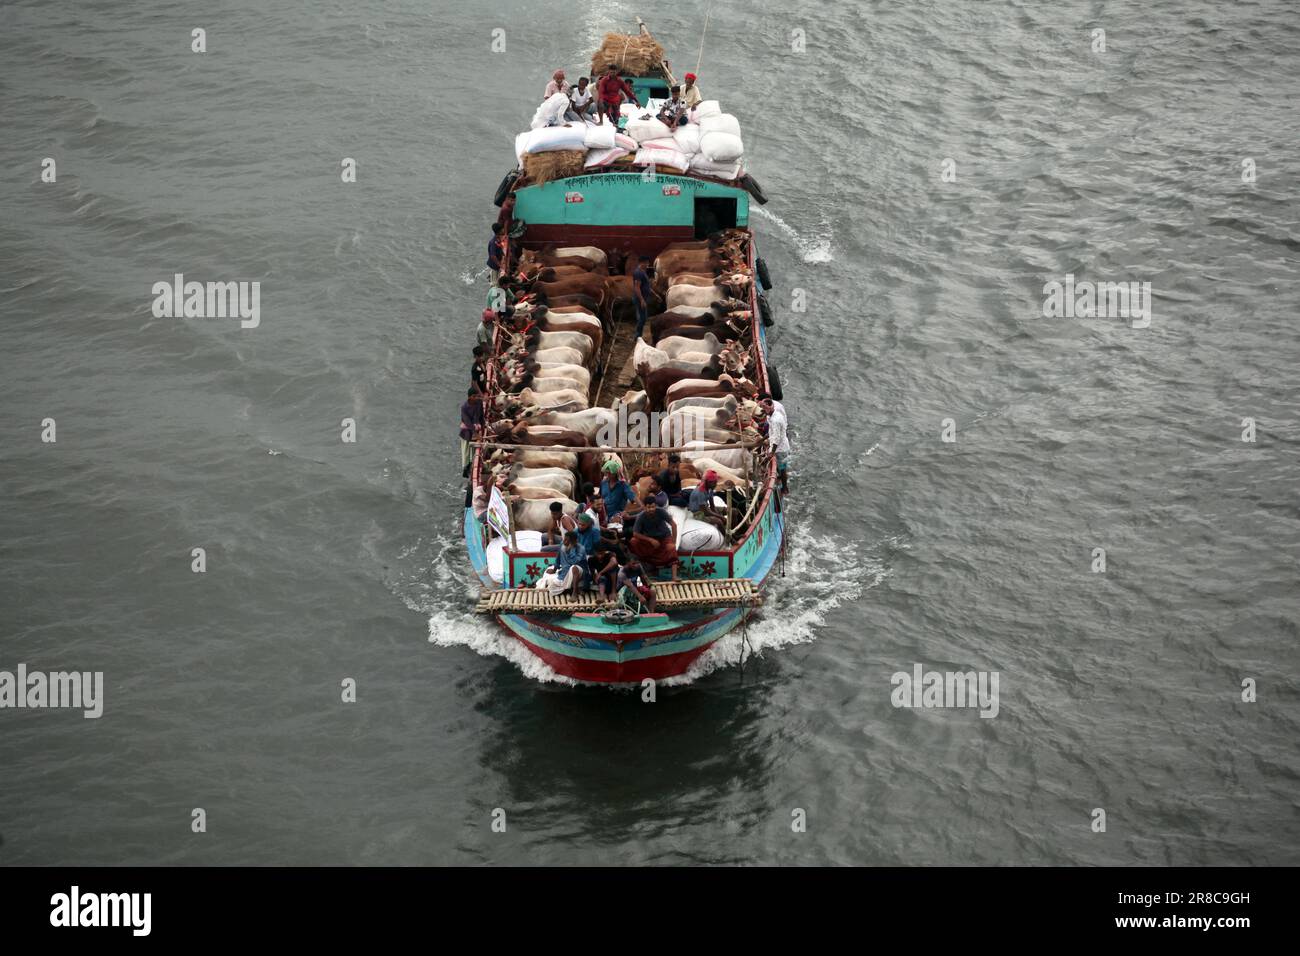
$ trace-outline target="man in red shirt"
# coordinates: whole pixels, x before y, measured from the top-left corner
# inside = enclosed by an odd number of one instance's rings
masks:
[[[634,104],[639,104],[632,86],[618,74],[616,65],[611,63],[597,84],[597,89],[599,100],[599,111],[602,116],[609,115],[612,123],[617,126],[620,114],[620,106],[624,99],[624,94]]]

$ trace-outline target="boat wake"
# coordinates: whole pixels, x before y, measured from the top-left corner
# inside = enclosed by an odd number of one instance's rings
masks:
[[[750,206],[752,212],[773,223],[794,243],[804,261],[808,263],[818,263],[833,261],[832,240],[828,227],[823,235],[812,237],[803,237],[792,227],[777,215],[756,204]]]
[[[465,646],[480,655],[501,657],[516,665],[527,678],[541,682],[553,682],[572,686],[580,683],[559,674],[525,648],[517,639],[491,621],[466,609],[477,600],[480,584],[469,570],[463,540],[441,537],[434,542],[435,553],[420,595],[403,595],[403,600],[412,610],[428,615],[428,643],[441,647]]]
[[[784,579],[775,572],[766,582],[764,606],[744,628],[727,633],[695,661],[685,674],[660,681],[665,686],[689,685],[721,669],[740,665],[743,654],[747,664],[766,652],[815,641],[829,612],[878,585],[890,575],[890,567],[858,546],[834,534],[813,535],[810,517],[794,522]],[[518,667],[525,678],[574,686],[582,683],[555,672],[502,628],[469,611],[478,593],[478,580],[464,572],[466,564],[462,541],[441,537],[434,543],[437,549],[420,596],[402,596],[408,608],[428,615],[428,643],[441,647],[465,646],[481,656],[501,657]],[[597,686],[626,690],[631,684],[605,684]]]
[[[856,600],[864,591],[877,586],[892,573],[886,564],[836,535],[812,535],[811,518],[794,522],[787,553],[785,578],[775,572],[766,580],[764,606],[745,628],[730,631],[698,658],[684,675],[663,681],[668,686],[691,683],[722,668],[740,665],[743,653],[746,664],[770,651],[815,640],[825,622],[827,614],[840,605]]]

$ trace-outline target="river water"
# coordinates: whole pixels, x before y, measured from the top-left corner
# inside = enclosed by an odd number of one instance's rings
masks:
[[[695,64],[707,6],[585,2],[129,3],[10,0],[0,12],[0,307],[1,667],[104,672],[104,716],[92,721],[71,710],[0,710],[0,863],[429,864],[466,863],[1247,864],[1299,863],[1297,556],[1300,552],[1296,150],[1300,24],[1288,3],[915,0],[910,3],[712,3],[699,84],[741,119],[750,167],[771,199],[753,221],[776,284],[772,357],[783,379],[796,444],[789,561],[743,645],[734,635],[651,705],[632,692],[566,686],[471,613],[454,434],[483,290],[491,195],[552,68],[577,73],[603,33],[646,15],[680,73]],[[154,317],[152,286],[180,272],[190,279],[260,281],[260,323]],[[998,673],[999,711],[894,708],[890,675],[923,669]],[[1151,319],[1044,317],[1045,283],[1150,282]],[[343,158],[357,160],[357,182],[340,181]]]

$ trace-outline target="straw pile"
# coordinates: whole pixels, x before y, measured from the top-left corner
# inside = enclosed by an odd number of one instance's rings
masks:
[[[615,64],[623,75],[646,76],[657,72],[664,55],[664,48],[650,36],[610,33],[605,35],[601,46],[592,59],[592,74],[598,77],[603,74],[610,63]]]
[[[528,154],[523,157],[523,168],[525,176],[535,185],[566,177],[583,175],[586,155],[586,150],[557,150],[533,154]]]

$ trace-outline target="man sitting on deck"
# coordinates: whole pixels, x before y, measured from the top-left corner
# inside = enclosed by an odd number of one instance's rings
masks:
[[[670,128],[675,128],[686,124],[687,120],[686,112],[689,109],[681,97],[681,87],[674,84],[671,88],[671,94],[669,99],[665,101],[657,117],[662,122]]]
[[[689,494],[683,490],[680,474],[680,456],[675,453],[669,453],[667,461],[667,467],[659,472],[656,478],[659,488],[666,493],[670,504],[684,507],[688,505]]]
[[[585,75],[578,79],[577,86],[571,90],[569,95],[571,108],[566,114],[566,120],[575,121],[584,121],[592,117],[596,109],[595,92]]]
[[[565,71],[562,69],[558,69],[553,73],[551,81],[546,85],[542,100],[544,101],[559,91],[568,95],[571,90],[570,84],[565,79]]]
[[[557,587],[577,597],[582,589],[591,587],[590,572],[587,565],[586,553],[578,539],[577,533],[573,530],[565,532],[562,546],[557,555],[556,569]]]
[[[727,524],[725,516],[717,510],[713,502],[714,490],[718,481],[718,474],[712,470],[707,470],[700,483],[691,491],[687,508],[695,519],[714,525],[725,533]]]
[[[688,72],[684,77],[685,85],[682,91],[682,98],[688,109],[693,108],[702,101],[702,96],[695,82],[697,78],[696,74]]]
[[[678,580],[678,556],[675,544],[677,530],[675,522],[665,509],[660,509],[654,497],[647,495],[643,502],[643,511],[634,524],[630,550],[645,563],[649,570],[656,572],[665,567],[670,569],[672,582]]]
[[[654,592],[645,578],[641,564],[635,560],[629,560],[618,572],[617,583],[620,593],[625,589],[642,602],[650,613],[655,613],[656,600]]]

